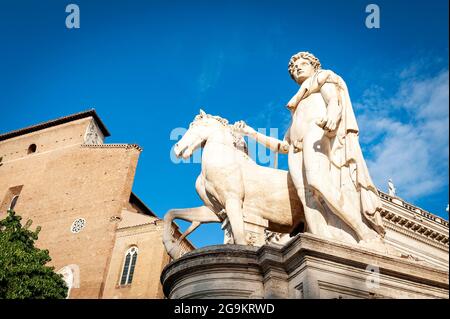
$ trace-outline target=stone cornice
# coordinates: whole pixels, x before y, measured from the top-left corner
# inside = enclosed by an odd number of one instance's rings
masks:
[[[418,251],[416,246],[412,245],[405,245],[403,241],[395,238],[386,238],[385,242],[404,255],[403,256],[409,259],[419,261],[425,263],[429,265],[440,267],[444,269],[449,269],[449,260],[438,256],[431,256],[425,251]],[[448,253],[448,249],[446,252]]]
[[[132,149],[136,149],[140,152],[144,151],[143,150],[139,145],[135,144],[81,144],[81,147],[84,148],[101,148],[99,149],[106,148],[117,148]]]
[[[150,230],[150,231],[154,231],[159,229],[162,227],[158,227],[157,223],[157,220],[152,221],[144,224],[130,226],[118,228],[116,232],[120,236],[124,236],[134,234],[143,233]]]
[[[0,141],[2,141],[15,137],[27,134],[34,132],[51,127],[63,124],[77,120],[89,117],[93,117],[95,120],[103,135],[106,137],[110,136],[110,134],[106,127],[101,120],[94,109],[81,112],[45,122],[35,125],[13,131],[2,134],[0,134]]]
[[[449,241],[449,237],[448,233],[441,232],[434,229],[429,228],[419,221],[410,219],[399,215],[391,210],[384,209],[381,213],[381,215],[383,218],[385,226],[395,231],[398,231],[412,238],[419,240],[423,242],[448,251]]]
[[[380,198],[382,199],[382,201],[390,203],[400,208],[405,211],[407,211],[416,215],[423,216],[428,220],[434,222],[447,228],[449,228],[449,222],[440,217],[418,207],[406,202],[400,198],[389,195],[379,190],[378,190]]]
[[[163,231],[164,225],[164,221],[161,219],[155,219],[147,223],[119,228],[116,231],[118,237],[123,237],[137,235],[155,231]],[[186,238],[184,238],[181,243],[182,248],[183,252],[187,253],[195,248],[191,242]],[[171,227],[172,234],[176,233],[175,238],[177,238],[181,235],[176,224],[172,223],[172,229]]]
[[[422,242],[426,244],[443,250],[447,252],[449,251],[448,241],[447,244],[446,244],[434,241],[414,232],[409,231],[409,230],[402,227],[393,223],[385,223],[385,226],[390,229],[397,232],[414,239]]]

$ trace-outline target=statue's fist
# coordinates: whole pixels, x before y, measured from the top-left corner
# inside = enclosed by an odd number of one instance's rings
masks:
[[[328,117],[324,117],[317,121],[316,120],[316,124],[323,129],[327,131],[333,131],[336,129],[337,125],[337,121],[332,118]]]
[[[253,128],[249,126],[243,121],[238,121],[234,123],[233,128],[235,131],[244,135],[252,135],[257,132],[253,129]]]

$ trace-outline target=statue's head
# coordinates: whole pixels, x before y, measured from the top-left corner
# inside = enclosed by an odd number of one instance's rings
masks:
[[[300,84],[305,80],[311,76],[318,70],[322,67],[321,66],[319,59],[312,54],[308,52],[299,52],[291,57],[288,66],[288,70],[292,79]]]

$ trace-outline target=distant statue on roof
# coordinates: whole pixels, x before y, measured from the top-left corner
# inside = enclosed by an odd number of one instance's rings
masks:
[[[396,196],[396,189],[394,184],[393,183],[392,179],[389,179],[388,182],[388,187],[389,195],[392,196]]]

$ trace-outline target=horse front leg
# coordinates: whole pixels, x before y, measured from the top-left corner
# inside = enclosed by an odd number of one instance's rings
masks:
[[[238,198],[231,197],[226,200],[225,205],[226,212],[230,222],[233,238],[235,244],[243,245],[247,245],[247,242],[245,236],[244,224],[242,208],[242,200]]]
[[[231,231],[234,243],[240,245],[246,245],[248,244],[246,239],[245,232],[243,210],[243,204],[245,196],[245,191],[243,174],[242,174],[240,165],[236,160],[225,169],[221,171],[219,177],[215,178],[219,180],[215,184],[215,190],[225,209],[231,227]]]
[[[197,228],[201,223],[220,222],[220,220],[215,213],[205,206],[200,206],[200,207],[181,209],[173,209],[167,212],[164,217],[163,243],[165,247],[167,252],[171,258],[176,259],[180,256],[181,250],[181,245],[180,247],[181,240],[185,238],[189,234]],[[177,241],[172,235],[172,222],[176,219],[182,219],[193,224],[182,234]]]

